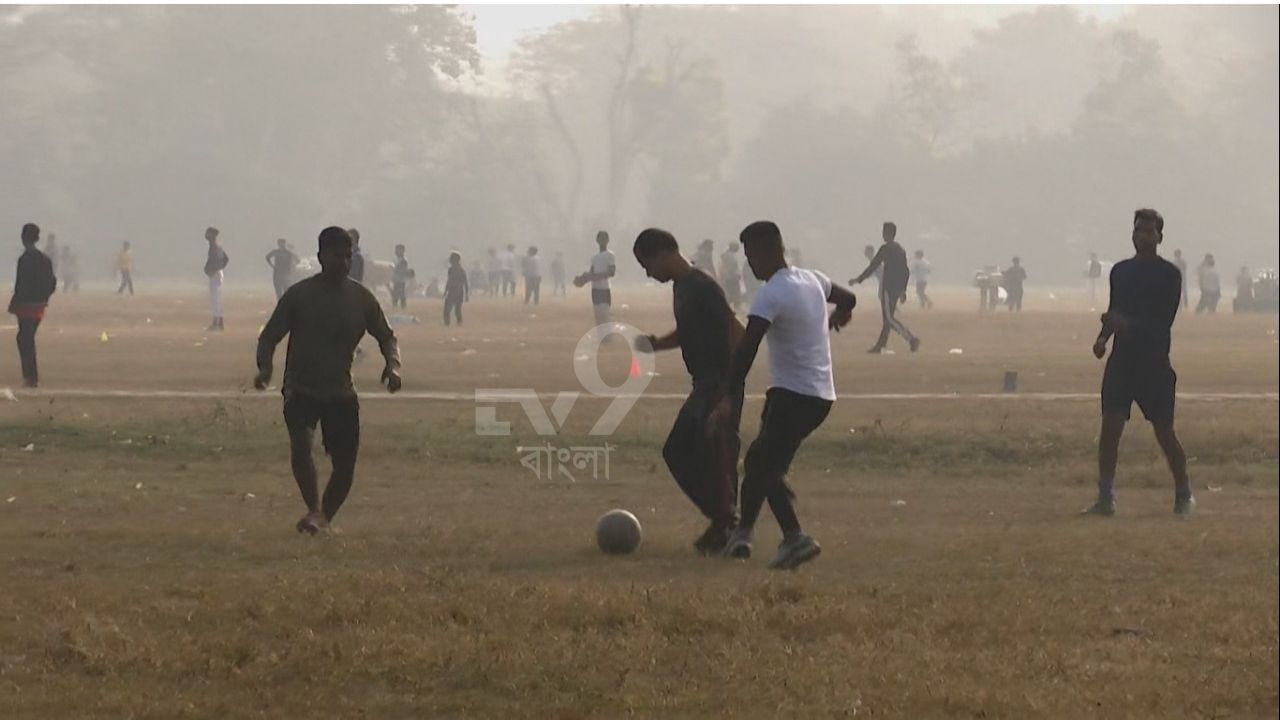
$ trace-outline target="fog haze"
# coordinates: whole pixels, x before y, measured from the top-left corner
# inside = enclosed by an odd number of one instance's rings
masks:
[[[397,242],[427,275],[456,247],[469,263],[493,245],[565,250],[572,271],[588,261],[596,229],[608,229],[623,252],[640,229],[654,224],[672,230],[689,249],[706,236],[722,247],[750,220],[773,218],[810,264],[842,277],[858,269],[862,245],[877,242],[881,221],[895,220],[907,249],[926,249],[940,282],[966,282],[975,268],[1021,255],[1034,283],[1075,282],[1090,250],[1112,260],[1125,256],[1132,209],[1154,206],[1166,216],[1166,253],[1181,247],[1190,261],[1212,251],[1224,270],[1277,264],[1278,108],[1277,6],[1139,7],[1104,19],[1071,7],[601,7],[521,36],[500,67],[489,67],[477,49],[475,19],[462,7],[46,7],[0,9],[0,230],[16,256],[20,225],[32,220],[78,251],[85,279],[106,278],[121,241],[134,243],[138,278],[201,283],[205,226],[218,226],[230,256],[229,282],[265,282],[269,272],[261,257],[283,236],[309,254],[319,229],[330,224],[358,227],[369,254],[386,260]],[[633,263],[622,263],[623,278],[639,279]]]

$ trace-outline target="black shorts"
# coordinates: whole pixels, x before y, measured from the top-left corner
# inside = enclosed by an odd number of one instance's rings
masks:
[[[1119,414],[1129,419],[1132,404],[1136,402],[1147,420],[1154,424],[1173,423],[1174,415],[1177,377],[1172,367],[1167,364],[1153,366],[1139,363],[1117,362],[1113,358],[1108,361],[1104,375],[1101,393],[1102,414]]]
[[[322,400],[302,393],[286,392],[284,396],[284,419],[291,436],[305,430],[309,433],[314,431],[318,423],[321,429],[323,445],[327,454],[355,455],[358,450],[360,430],[358,401],[356,397]]]
[[[611,305],[611,289],[603,289],[593,288],[591,292],[592,305]]]
[[[767,477],[783,478],[787,473],[792,462],[802,443],[825,421],[833,406],[834,402],[820,397],[798,393],[781,387],[772,387],[767,390],[761,417],[759,434],[748,450],[745,467],[749,476],[755,476],[757,467]]]

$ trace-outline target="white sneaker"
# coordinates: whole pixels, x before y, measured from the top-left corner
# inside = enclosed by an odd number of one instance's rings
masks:
[[[769,564],[770,569],[794,569],[818,556],[821,551],[820,545],[809,535],[802,533],[798,533],[783,540],[780,544],[777,552]]]

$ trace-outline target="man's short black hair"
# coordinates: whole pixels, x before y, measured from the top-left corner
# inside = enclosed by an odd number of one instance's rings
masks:
[[[22,226],[21,237],[22,241],[26,243],[28,238],[33,238],[38,237],[39,231],[40,230],[38,225],[34,223],[27,223]]]
[[[887,231],[890,236],[896,238],[897,228],[896,223],[889,221],[883,223],[882,232]]]
[[[336,226],[331,226],[324,229],[320,234],[318,240],[319,251],[323,252],[331,246],[349,249],[353,247],[353,240],[350,234],[346,229]]]
[[[675,237],[668,231],[658,228],[647,228],[637,236],[632,250],[637,257],[647,259],[652,258],[665,251],[679,251],[678,243]]]
[[[1136,210],[1134,214],[1134,227],[1136,228],[1140,221],[1151,222],[1155,225],[1157,231],[1162,237],[1163,233],[1164,221],[1162,216],[1158,211],[1148,208]]]
[[[751,246],[780,253],[783,249],[783,243],[780,230],[776,224],[771,221],[758,221],[750,224],[741,231],[739,238],[744,247]]]

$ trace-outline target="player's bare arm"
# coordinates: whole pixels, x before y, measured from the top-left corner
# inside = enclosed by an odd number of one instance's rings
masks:
[[[663,336],[649,335],[638,336],[635,340],[634,347],[638,352],[649,353],[680,348],[680,343],[678,330],[673,330]]]
[[[754,315],[748,317],[748,323],[741,339],[733,353],[727,378],[725,392],[721,392],[721,399],[709,417],[708,432],[715,432],[729,423],[741,410],[738,398],[742,396],[742,390],[761,343],[771,323],[767,320]]]

